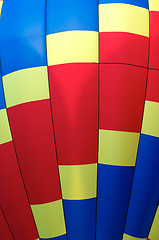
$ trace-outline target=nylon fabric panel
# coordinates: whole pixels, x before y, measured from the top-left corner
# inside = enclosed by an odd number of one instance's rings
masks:
[[[0,220],[1,218],[0,225],[0,235],[2,240],[14,240],[14,239],[10,230],[7,223],[5,218],[0,208]]]
[[[156,0],[149,0],[149,10],[152,11],[159,11],[159,2]]]
[[[85,5],[83,1],[70,2],[72,1],[64,2],[58,2],[49,0],[47,3],[48,12],[47,15],[47,26],[48,34],[67,31],[78,30],[94,31],[98,31],[98,7],[96,3],[96,1],[87,1],[86,0]],[[71,22],[70,19],[74,19]]]
[[[158,94],[159,88],[159,80],[158,82],[159,76],[159,70],[155,69],[149,69],[148,81],[147,85],[146,100],[154,102],[159,102],[159,98]]]
[[[97,164],[90,164],[86,165],[87,164],[83,165],[60,165],[59,167],[59,171],[61,182],[62,193],[63,199],[78,200],[83,199],[87,199],[96,197],[96,184],[97,168]]]
[[[45,67],[36,67],[38,68],[34,68],[26,69],[14,72],[7,75],[3,76],[3,82],[5,94],[7,108],[20,104],[24,103],[29,102],[46,99],[49,98],[49,89],[47,75],[47,68]]]
[[[94,31],[79,31],[75,30],[77,31],[69,31],[63,32],[47,35],[47,42],[48,54],[48,64],[49,66],[54,65],[67,63],[78,62],[93,62],[97,63],[98,61],[98,33]],[[67,49],[66,47],[67,44]]]
[[[140,7],[146,8],[147,9],[149,8],[148,3],[148,1],[146,0],[99,0],[99,4],[103,4],[116,3],[123,3],[133,5]]]
[[[40,237],[44,238],[57,237],[66,233],[64,215],[63,216],[62,200],[57,200],[59,201],[56,201],[44,204],[35,205],[31,205],[31,206],[35,220],[36,222]]]
[[[145,67],[147,68],[149,39],[146,37],[130,33],[120,32],[100,32],[99,35],[99,55],[100,63],[114,63],[131,64],[140,66]]]
[[[96,208],[96,198],[90,198],[92,199],[76,200],[67,200],[65,199],[63,200],[65,213],[66,219],[66,224],[68,227],[68,236],[71,235],[76,235],[76,232],[80,232],[80,237],[82,240],[82,236],[85,240],[86,236],[90,239],[88,232],[91,233],[93,228],[94,230],[94,232],[92,234],[92,239],[94,238],[95,234],[95,228]],[[69,231],[72,227],[72,231],[70,233]]]
[[[129,206],[128,214],[127,217],[126,224],[124,232],[128,235],[132,236],[136,236],[138,238],[147,238],[151,227],[152,223],[157,207],[156,205],[146,205],[146,204],[134,201],[130,201]]]
[[[158,125],[159,119],[159,103],[156,102],[146,101],[145,102],[144,114],[143,118],[142,129],[141,131],[142,133],[154,136],[159,137],[159,129]]]
[[[136,34],[148,37],[149,35],[149,13],[147,9],[127,4],[115,3],[111,4],[100,4],[99,7],[99,32],[127,32]],[[127,21],[124,20],[127,19]],[[112,14],[113,11],[113,16]]]
[[[139,133],[123,132],[119,131],[99,130],[99,148],[98,163],[113,165],[128,166],[135,166],[136,161],[136,157],[138,146],[139,139],[140,135]],[[125,146],[129,141],[129,144],[126,149]]]
[[[150,54],[149,58],[150,56],[149,66],[150,68],[154,68],[159,69],[159,61],[157,55],[158,57],[159,52],[159,48],[158,44],[159,40],[158,25],[159,19],[159,10],[157,11],[151,11],[149,12],[150,18],[150,35],[151,39],[150,44]]]
[[[143,168],[148,169],[151,171],[159,172],[159,165],[158,161],[159,153],[159,138],[157,137],[152,136],[144,134],[141,134],[140,139],[138,153],[138,158],[137,156],[138,162],[138,167],[139,167]],[[152,160],[153,158],[153,162]]]

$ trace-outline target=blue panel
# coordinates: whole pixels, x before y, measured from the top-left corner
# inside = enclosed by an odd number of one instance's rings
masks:
[[[40,36],[42,35],[45,36],[45,11],[40,9],[36,10],[36,9],[26,11],[21,9],[18,9],[18,11],[13,11],[11,12],[13,13],[8,15],[8,11],[7,10],[11,8],[10,7],[9,5],[8,7],[5,12],[3,8],[3,13],[1,21],[1,44],[5,44],[14,40],[16,40],[23,37]]]
[[[106,236],[110,235],[114,235],[114,236],[118,235],[118,236],[120,240],[121,235],[119,234],[122,234],[124,230],[124,227],[126,216],[128,204],[128,200],[118,201],[108,200],[97,198],[97,230],[96,228],[97,234],[97,240],[101,240],[100,237],[101,235],[105,235],[105,238],[103,236],[103,239],[107,239]],[[112,237],[112,239],[114,239],[113,236]],[[118,238],[116,239],[117,240],[118,240]]]
[[[94,235],[95,238],[95,228],[96,208],[96,198],[92,198],[94,199],[78,200],[63,200],[64,209],[65,215],[66,224],[67,232],[72,237],[68,238],[72,240],[75,239],[84,240],[86,239],[85,236],[87,236],[87,239],[93,239],[90,235]],[[79,235],[83,236],[81,239]]]
[[[12,14],[13,12],[13,8],[14,10],[15,11],[22,10],[41,9],[45,9],[46,4],[46,0],[29,0],[25,1],[19,0],[14,1],[12,0],[6,0],[8,1],[4,1],[3,6],[3,10],[5,13],[7,10],[8,15]],[[3,12],[2,13],[2,18],[3,16]]]
[[[137,166],[140,167],[146,168],[154,171],[159,172],[159,138],[152,136],[141,134],[140,139],[138,152],[137,159]]]
[[[97,195],[99,198],[112,199],[116,199],[125,200],[129,198],[132,182],[134,171],[134,167],[116,166],[107,165],[103,164],[98,164],[98,191]]]
[[[12,42],[8,44],[2,46],[1,51],[1,58],[2,74],[3,76],[9,73],[19,70],[27,68],[42,66],[46,66],[47,65],[46,60],[46,46],[45,37],[41,36],[37,36],[39,37],[22,38],[18,40]]]
[[[68,240],[66,234],[65,235],[57,236],[59,237],[47,238],[40,238],[40,240]]]
[[[87,3],[76,3],[78,2],[72,3],[68,2],[59,4],[54,2],[56,1],[48,0],[47,7],[47,12],[48,10],[47,17],[47,34],[49,34],[66,31],[75,30],[83,30],[94,31],[98,31],[98,6],[97,1],[94,3],[87,1]]]
[[[148,2],[148,0],[99,0],[99,4],[115,3],[122,3],[129,4],[141,7],[148,9],[149,9]]]
[[[88,234],[80,234],[79,232],[78,236],[76,233],[76,235],[72,234],[67,234],[68,238],[68,240],[95,240],[95,233],[91,234],[92,233]]]
[[[121,234],[115,234],[117,235],[113,234],[114,235],[110,234],[105,234],[97,233],[96,236],[96,240],[122,240],[123,238],[123,233]]]
[[[87,3],[88,4],[97,4],[98,2],[98,0],[86,0],[88,1],[84,0],[53,0],[55,1],[50,0],[48,1],[52,1],[51,5],[52,3],[52,6],[59,4],[69,4],[67,3],[71,4],[76,3],[83,4]]]
[[[1,70],[0,72],[0,110],[6,108],[5,103],[4,95],[3,88],[1,74]]]
[[[125,230],[124,232],[129,235],[139,238],[147,238],[149,233],[154,216],[156,211],[157,207],[156,205],[146,205],[141,203],[130,201],[129,208],[129,209],[126,222]]]
[[[136,167],[133,183],[132,191],[131,195],[131,199],[137,201],[142,202],[146,204],[154,204],[152,205],[158,204],[159,198],[159,173]]]

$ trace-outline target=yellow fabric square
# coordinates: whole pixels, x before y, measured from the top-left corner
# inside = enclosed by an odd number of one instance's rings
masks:
[[[48,80],[47,69],[46,65],[41,67],[29,68],[21,70],[5,75],[3,78],[4,91],[5,95],[7,108],[10,107],[20,104],[28,102],[40,100],[49,98],[49,91]]]
[[[67,32],[63,32],[51,34],[46,36],[47,42],[48,66],[52,65],[68,63],[79,62],[98,62],[98,32],[92,31],[65,31]]]
[[[1,17],[1,13],[3,2],[4,1],[0,1],[0,15]]]
[[[149,237],[148,238],[152,240],[158,240],[159,238],[159,206],[158,208],[155,215],[151,228],[149,235]]]
[[[85,165],[60,165],[59,168],[60,177],[62,192],[63,199],[76,200],[93,198],[96,197],[97,181],[97,164],[87,164]]]
[[[152,11],[159,11],[159,0],[149,0],[149,10]]]
[[[124,233],[123,238],[123,240],[147,240],[147,238],[139,238],[128,235]]]
[[[104,164],[122,166],[135,166],[138,146],[140,134],[139,133],[127,132],[116,131],[106,130],[99,130],[99,149],[98,162]]]
[[[141,132],[145,134],[150,135],[157,137],[159,137],[159,103],[155,102],[147,101],[145,101],[144,113],[143,117],[142,128]]]
[[[6,143],[7,142],[12,141],[12,139],[9,123],[6,109],[1,109],[0,112],[0,144]]]
[[[147,9],[132,5],[119,3],[114,3],[112,4],[100,4],[99,7],[99,32],[127,32],[145,36],[149,37],[149,12]]]
[[[59,201],[56,201],[44,204],[32,205],[31,206],[31,207],[36,224],[40,238],[51,238],[56,237],[62,235],[66,233],[65,222],[64,217],[62,200],[57,200]]]

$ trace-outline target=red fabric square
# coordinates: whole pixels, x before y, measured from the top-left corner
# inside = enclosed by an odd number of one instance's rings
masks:
[[[52,132],[52,121],[51,116],[50,101],[51,100],[47,99],[45,100],[35,101],[22,104],[12,107],[8,108],[8,114],[10,125],[12,132],[13,140],[18,139],[24,138],[30,136],[38,135],[46,133]]]
[[[100,103],[99,112],[99,127],[100,129],[111,130],[123,131],[134,132],[140,132],[141,128],[142,118],[144,105],[144,101],[131,99],[132,98],[111,97],[100,97],[100,100],[99,105]]]
[[[98,98],[96,97],[66,97],[64,98],[52,99],[52,104],[54,120],[54,126],[55,130],[60,131],[81,130],[96,130],[98,127]]]
[[[30,240],[37,239],[39,238],[35,224],[30,207],[27,207],[11,213],[7,213],[6,216],[8,223],[13,233],[15,239],[18,240]]]
[[[33,171],[39,169],[48,168],[53,166],[57,166],[57,162],[55,149],[55,145],[53,133],[48,133],[50,134],[39,135],[18,140],[15,140],[15,145],[18,158],[22,172]]]
[[[1,162],[0,169],[0,180],[4,178],[7,178],[13,175],[19,174],[20,173],[14,148],[13,143],[12,141],[0,145],[0,164]]]
[[[26,173],[23,174],[24,179],[29,198],[31,206],[33,204],[41,204],[55,201],[61,199],[61,192],[59,178],[58,172],[58,168],[57,167],[53,167],[51,168],[43,169]]]
[[[58,164],[61,165],[76,165],[96,163],[97,161],[98,140],[98,130],[93,130],[95,131],[77,131],[67,132],[69,131],[63,132],[57,132],[56,134],[56,138],[58,158]]]
[[[157,102],[159,102],[159,70],[149,69],[148,78],[147,89],[146,96],[146,100]]]
[[[158,28],[159,22],[159,12],[154,11],[150,11],[149,13],[150,25],[150,45],[149,62],[149,66],[150,68],[154,68],[159,69],[159,38],[159,26]]]
[[[148,63],[148,56],[149,38],[144,36],[141,36],[136,34],[120,32],[104,32],[99,33],[99,57],[100,63],[124,63],[137,65],[147,67]]]
[[[0,234],[1,240],[14,240],[10,230],[6,221],[0,208]]]
[[[97,96],[98,94],[98,64],[96,63],[71,63],[69,64],[63,64],[51,66],[48,67],[49,76],[50,88],[51,98],[65,97],[78,96]]]
[[[99,80],[100,96],[124,97],[129,98],[141,100],[144,100],[145,96],[146,83],[147,77],[147,69],[130,65],[118,64],[100,64],[99,71]]]
[[[17,210],[25,207],[29,205],[28,201],[24,186],[22,180],[20,173],[19,175],[14,175],[6,179],[0,181],[0,193],[1,195],[0,200],[0,204],[5,213],[8,212],[16,211]]]

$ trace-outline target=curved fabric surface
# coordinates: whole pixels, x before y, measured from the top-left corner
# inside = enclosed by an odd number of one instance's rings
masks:
[[[0,240],[137,240],[158,240],[159,236],[158,228],[159,182],[159,92],[159,32],[158,28],[159,20],[159,7],[158,0],[59,0],[34,0],[22,1],[0,0],[1,17],[0,24],[0,166]]]

